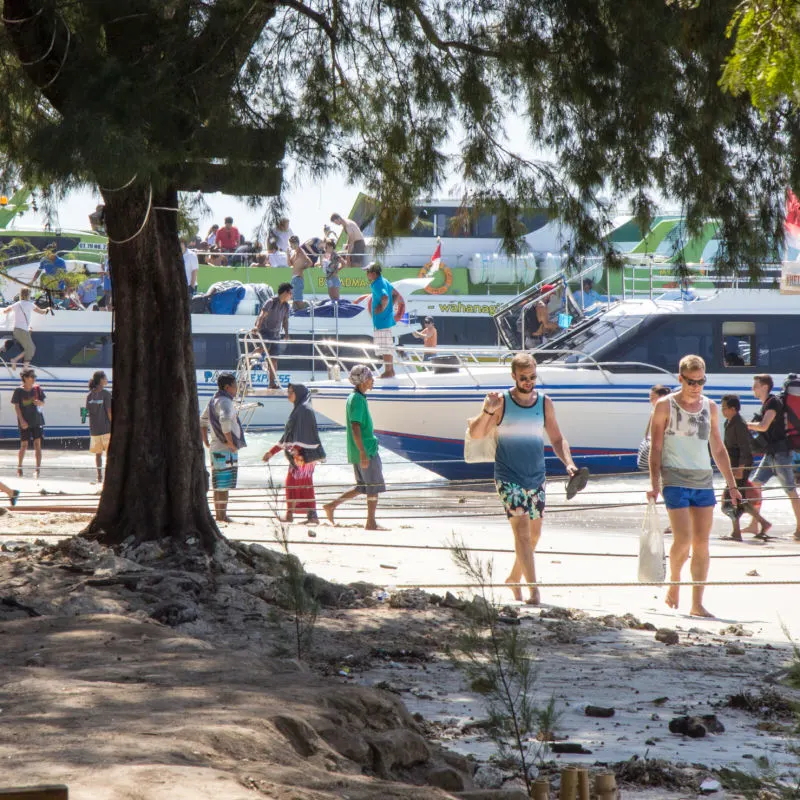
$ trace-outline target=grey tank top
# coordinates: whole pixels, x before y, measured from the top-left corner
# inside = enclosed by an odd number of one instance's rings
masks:
[[[711,425],[710,403],[708,398],[703,397],[701,408],[696,412],[688,412],[677,403],[674,395],[669,395],[670,415],[664,438],[662,457],[662,485],[696,489],[713,489],[713,474],[710,457],[709,444]]]

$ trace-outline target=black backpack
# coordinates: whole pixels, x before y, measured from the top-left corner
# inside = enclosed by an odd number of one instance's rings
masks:
[[[800,377],[794,373],[790,373],[784,382],[780,398],[784,408],[785,420],[786,439],[791,450],[800,450]]]

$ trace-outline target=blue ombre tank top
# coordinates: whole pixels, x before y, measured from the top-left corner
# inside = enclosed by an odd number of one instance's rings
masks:
[[[497,443],[494,472],[495,480],[514,483],[528,489],[537,489],[545,482],[544,440],[544,414],[545,394],[539,392],[535,403],[529,407],[523,407],[516,403],[509,390],[504,395],[504,408],[503,417],[497,429]]]

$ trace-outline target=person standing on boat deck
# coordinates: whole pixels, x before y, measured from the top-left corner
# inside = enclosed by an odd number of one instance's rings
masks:
[[[41,466],[42,454],[42,443],[44,427],[44,419],[42,411],[46,398],[46,394],[36,382],[36,375],[33,369],[22,369],[21,375],[21,386],[15,389],[11,401],[14,406],[20,432],[20,448],[18,454],[18,462],[17,477],[23,477],[23,462],[29,443],[33,444],[35,455],[34,479],[38,479]]]
[[[181,245],[185,274],[190,298],[196,293],[199,268],[199,262],[196,253],[188,248],[187,242],[181,238]]]
[[[112,395],[106,388],[108,380],[104,371],[96,371],[89,382],[89,391],[86,398],[86,408],[90,429],[90,444],[89,451],[95,455],[97,475],[97,483],[102,483],[103,453],[107,453],[110,445],[112,410]]]
[[[363,267],[365,250],[365,241],[362,233],[356,222],[347,218],[343,218],[339,213],[333,213],[330,219],[332,223],[342,226],[347,237],[346,251],[348,265],[352,267]]]
[[[31,335],[31,319],[34,312],[44,315],[48,314],[47,309],[42,309],[30,300],[30,289],[25,287],[20,290],[19,300],[1,311],[6,315],[14,313],[14,326],[12,335],[22,349],[21,353],[9,361],[10,365],[15,369],[19,361],[23,359],[25,367],[29,365],[35,353],[36,348]]]
[[[725,419],[723,441],[729,456],[738,487],[743,498],[742,513],[751,514],[753,521],[761,526],[755,538],[768,539],[767,532],[772,525],[760,515],[752,497],[748,497],[748,492],[752,493],[753,486],[748,483],[753,464],[752,440],[746,424],[740,413],[741,405],[739,395],[727,394],[722,396],[720,406],[722,415]],[[742,541],[739,518],[734,509],[732,520],[733,530],[730,538],[736,541]],[[723,501],[723,512],[727,504]]]
[[[422,339],[425,350],[423,360],[430,360],[433,356],[438,343],[438,333],[433,318],[428,316],[424,318],[424,323],[421,331],[412,331],[412,335],[416,338]]]
[[[495,484],[514,535],[516,560],[506,582],[517,583],[523,580],[530,585],[527,604],[538,605],[540,601],[539,589],[533,585],[536,581],[534,553],[541,535],[545,502],[545,478],[544,434],[546,433],[555,454],[563,463],[571,480],[579,471],[572,458],[569,446],[558,425],[552,400],[535,388],[537,365],[533,355],[521,352],[511,360],[511,371],[515,387],[502,393],[490,391],[483,401],[482,413],[469,423],[470,438],[480,439],[491,435],[496,428],[497,443],[494,467]],[[515,599],[522,601],[522,588],[512,587]]]
[[[205,242],[211,247],[215,246],[216,242],[216,237],[220,227],[218,224],[212,224],[207,233]]]
[[[278,444],[271,448],[263,457],[263,461],[268,462],[281,448],[285,451],[289,464],[285,485],[287,509],[286,522],[293,521],[294,513],[306,513],[307,524],[315,524],[319,522],[317,512],[313,479],[315,462],[323,460],[326,456],[320,439],[314,410],[308,405],[309,391],[304,384],[289,384],[287,396],[293,407]]]
[[[356,486],[333,501],[323,506],[329,521],[334,524],[334,511],[340,504],[361,494],[365,494],[367,498],[367,516],[365,530],[387,530],[376,522],[376,511],[379,494],[386,491],[382,470],[382,464],[378,450],[378,442],[373,431],[373,424],[366,397],[367,392],[372,389],[374,381],[371,369],[364,364],[357,364],[350,370],[349,379],[354,388],[347,401],[346,408],[347,457],[354,470]]]
[[[382,275],[381,266],[373,261],[364,268],[371,286],[372,300],[373,338],[377,354],[383,357],[384,369],[379,378],[386,378],[395,377],[393,362],[393,353],[394,343],[392,329],[395,325],[394,312],[394,302],[401,299],[400,295]]]
[[[239,230],[233,224],[233,218],[229,216],[225,218],[223,227],[219,228],[216,234],[215,242],[220,251],[226,253],[233,253],[240,243],[241,237]]]
[[[290,308],[289,304],[292,299],[293,291],[290,283],[284,282],[279,285],[277,295],[271,298],[263,305],[252,333],[260,335],[266,349],[266,357],[269,374],[269,389],[280,389],[277,377],[277,358],[282,329],[284,338],[288,340],[289,330],[289,320]],[[254,353],[261,352],[258,347]]]
[[[754,395],[762,404],[759,416],[760,420],[747,423],[748,430],[762,434],[766,442],[766,450],[752,479],[752,483],[759,488],[774,476],[778,478],[791,503],[796,522],[794,540],[800,540],[800,500],[795,483],[792,454],[786,436],[783,404],[779,398],[771,394],[774,384],[772,377],[767,374],[754,375],[752,391]],[[755,521],[743,531],[755,533]]]
[[[341,279],[340,281],[339,273],[344,266],[344,262],[336,252],[335,248],[336,244],[334,239],[326,239],[324,247],[324,252],[321,265],[324,271],[327,290],[329,298],[334,301],[338,301],[340,296]]]
[[[221,522],[228,522],[227,509],[229,490],[236,488],[238,475],[238,451],[247,445],[233,400],[237,391],[235,375],[228,373],[223,373],[217,378],[218,390],[201,415],[201,430],[204,444],[210,450],[216,521]]]
[[[304,274],[305,270],[312,267],[313,263],[306,253],[301,248],[298,236],[292,235],[289,239],[289,248],[287,252],[287,261],[292,271],[291,285],[293,292],[293,307],[295,311],[304,309],[308,305],[304,301]]]
[[[282,217],[278,222],[275,228],[271,229],[268,236],[277,243],[278,249],[288,253],[290,242],[294,235],[290,227],[290,220],[286,217]]]
[[[703,394],[706,377],[704,360],[696,355],[686,355],[679,363],[680,389],[656,402],[651,421],[651,446],[649,459],[651,490],[647,492],[647,499],[655,502],[659,493],[663,494],[673,533],[673,542],[670,552],[670,581],[680,581],[682,568],[691,553],[690,572],[693,581],[706,582],[709,569],[709,541],[716,501],[709,450],[726,481],[732,504],[741,503],[741,497],[721,435],[717,405]],[[714,617],[703,605],[704,585],[692,586],[691,616]],[[669,586],[665,603],[676,610],[679,603],[679,586]]]

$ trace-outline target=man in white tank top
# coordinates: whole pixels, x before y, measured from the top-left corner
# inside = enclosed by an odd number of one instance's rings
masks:
[[[706,380],[704,359],[695,355],[686,355],[679,363],[680,390],[657,401],[651,420],[651,446],[649,464],[652,489],[646,493],[649,500],[655,501],[659,493],[663,494],[673,533],[673,543],[670,552],[670,581],[680,582],[682,568],[691,553],[691,581],[706,582],[709,569],[709,540],[713,519],[715,497],[709,449],[728,486],[732,502],[737,505],[742,500],[720,432],[718,405],[702,394]],[[692,586],[691,616],[714,617],[703,605],[704,586]],[[669,586],[665,603],[676,610],[679,603],[679,586]]]

